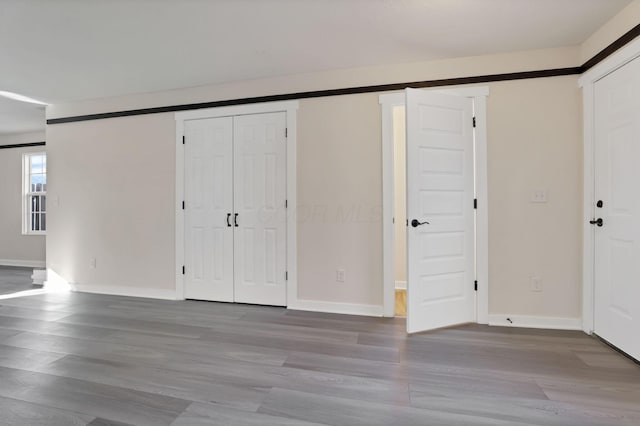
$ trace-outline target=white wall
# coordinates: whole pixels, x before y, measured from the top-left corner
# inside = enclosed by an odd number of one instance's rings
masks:
[[[47,266],[69,282],[92,288],[115,287],[150,288],[161,291],[174,288],[175,240],[174,232],[175,186],[175,125],[173,114],[158,114],[137,117],[83,122],[47,127],[49,226],[47,238]],[[92,267],[91,259],[96,259],[96,267]]]
[[[150,288],[166,291],[174,287],[174,120],[172,114],[158,114],[47,126],[50,173],[49,197],[59,197],[59,206],[52,205],[49,219],[48,266],[68,280],[82,286]],[[298,294],[300,299],[378,306],[382,304],[381,144],[381,120],[377,93],[301,100],[298,112]],[[559,269],[546,265],[536,269],[550,284],[543,293],[562,307],[552,309],[544,305],[529,309],[536,296],[531,294],[519,271],[499,272],[497,264],[518,264],[527,270],[534,269],[529,253],[549,252],[549,247],[565,247],[579,253],[579,233],[563,232],[538,240],[525,253],[520,246],[507,248],[500,242],[503,235],[513,233],[510,223],[520,223],[515,215],[531,207],[524,198],[532,185],[550,173],[545,167],[532,163],[520,150],[540,150],[540,156],[554,156],[557,145],[567,145],[569,153],[562,158],[569,170],[579,167],[579,101],[579,93],[575,76],[493,84],[489,102],[489,177],[497,189],[491,188],[490,215],[495,211],[498,219],[491,222],[490,237],[492,241],[491,311],[525,314],[575,316],[578,299],[570,299],[579,289],[577,257],[570,259]],[[512,195],[501,189],[495,177],[505,172],[527,171],[532,177],[520,183],[517,189],[521,198],[501,200]],[[552,120],[540,116],[536,126],[521,118],[524,110],[549,111],[553,104],[563,105]],[[541,222],[521,224],[517,229],[527,241],[547,232]],[[563,195],[557,198],[558,208],[570,215],[577,211],[575,199]],[[507,61],[503,55],[503,73],[520,67],[521,54],[515,54]],[[77,105],[50,108],[50,117],[63,111],[87,112]],[[336,283],[336,271],[346,269],[346,283]],[[553,49],[543,64],[562,60]],[[107,109],[123,100],[104,100]],[[486,58],[480,58],[475,68],[486,66]],[[90,258],[96,258],[97,268],[90,267]],[[502,294],[509,294],[508,303],[502,303]],[[555,182],[550,182],[550,191],[555,194]],[[556,251],[556,257],[565,257],[565,252]],[[460,60],[449,63],[453,70]],[[531,140],[548,142],[531,144]]]
[[[22,154],[30,152],[43,152],[46,147],[36,147],[0,149],[0,247],[0,265],[34,266],[44,266],[45,258],[45,237],[40,235],[22,235]],[[0,145],[6,145],[45,141],[45,136],[43,132],[0,135]]]
[[[147,93],[47,106],[47,118],[52,118],[169,105],[203,102],[278,94],[392,83],[430,80],[492,74],[579,66],[579,47],[565,47],[553,49],[537,50],[441,60],[388,65],[384,66],[329,71],[256,80],[243,81],[219,85],[206,86],[161,92]]]
[[[487,99],[488,135],[489,245],[490,314],[499,314],[577,318],[581,316],[581,236],[582,170],[581,95],[575,76],[546,79],[495,83],[490,86],[490,95]],[[530,203],[533,190],[546,190],[548,201],[542,204]],[[530,279],[533,275],[543,279],[543,292],[531,292]]]
[[[575,318],[580,315],[580,280],[581,108],[576,76],[493,83],[488,101],[490,313]],[[47,126],[50,173],[49,193],[59,197],[60,207],[51,207],[47,265],[71,282],[107,287],[126,286],[164,290],[173,288],[174,230],[174,120],[170,113]],[[381,171],[381,137],[378,93],[302,100],[298,113],[298,292],[301,299],[369,305],[382,304]],[[58,105],[48,108],[48,118],[175,104],[354,86],[579,66],[581,48],[574,47],[310,74]],[[528,200],[532,189],[548,189],[549,203],[533,206]],[[531,293],[528,284],[532,273],[543,278],[543,293]],[[342,285],[335,282],[335,269],[345,268],[348,280]],[[97,268],[88,266],[91,255],[97,258]]]
[[[301,101],[298,113],[298,279],[298,295],[301,299],[372,305],[382,305],[381,152],[381,114],[376,93],[367,95],[332,97]],[[343,284],[336,281],[337,268],[345,269],[346,279]]]

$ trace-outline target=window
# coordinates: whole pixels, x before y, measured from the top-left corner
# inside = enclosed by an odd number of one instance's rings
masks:
[[[23,155],[23,234],[29,234],[42,235],[46,232],[46,153],[30,153]]]

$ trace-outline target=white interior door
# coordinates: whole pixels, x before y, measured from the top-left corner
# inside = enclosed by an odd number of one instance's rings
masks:
[[[185,217],[185,298],[228,302],[233,301],[233,229],[230,216],[233,211],[232,179],[233,151],[233,126],[231,117],[216,118],[185,121]]]
[[[286,306],[286,212],[285,208],[286,194],[286,113],[269,113],[234,117],[234,179],[235,231],[234,236],[235,258],[235,302]]]
[[[473,104],[470,98],[432,93],[414,89],[406,89],[407,179],[407,216],[408,220],[407,237],[407,331],[411,333],[475,321],[474,260],[474,205]]]
[[[637,359],[640,359],[640,193],[638,186],[640,179],[640,59],[637,59],[595,83],[595,199],[603,202],[594,206],[594,219],[603,219],[602,227],[594,223],[595,241],[595,260],[594,264],[595,294],[594,331],[601,337]]]

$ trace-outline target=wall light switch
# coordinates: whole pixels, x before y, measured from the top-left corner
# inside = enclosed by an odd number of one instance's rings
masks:
[[[542,281],[541,277],[533,276],[535,277],[531,277],[530,281],[531,291],[534,292],[542,292]]]
[[[338,269],[336,272],[336,281],[339,282],[345,282],[346,278],[346,273],[344,269]]]
[[[533,203],[546,203],[547,201],[547,191],[545,190],[533,190],[531,194],[531,200],[529,200]]]

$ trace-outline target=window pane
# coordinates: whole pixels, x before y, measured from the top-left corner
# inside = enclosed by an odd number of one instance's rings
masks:
[[[39,155],[32,155],[31,158],[31,172],[32,174],[36,174],[43,173],[44,171],[43,156]]]
[[[46,189],[46,175],[42,174],[32,174],[31,177],[31,192],[44,192]]]
[[[29,223],[24,227],[31,232],[43,232],[46,228],[46,195],[46,173],[47,161],[46,154],[27,154],[28,162],[27,168],[23,171],[28,182],[28,192],[30,193],[27,206],[29,211],[26,214],[23,220]]]

